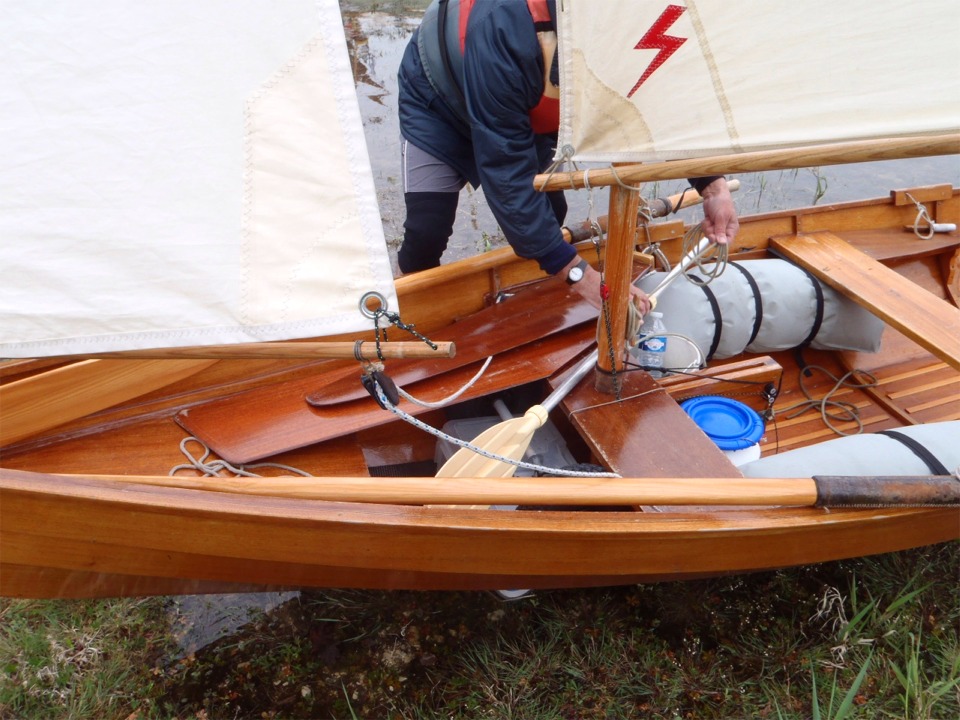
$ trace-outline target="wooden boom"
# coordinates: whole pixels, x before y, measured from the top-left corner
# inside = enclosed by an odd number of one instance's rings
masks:
[[[605,168],[586,171],[540,174],[535,177],[534,185],[538,190],[547,191],[586,188],[585,175],[591,187],[625,184],[630,185],[648,181],[674,179],[720,174],[764,171],[896,159],[901,159],[960,153],[960,132],[942,135],[910,137],[842,143],[699,158],[678,160],[640,165],[619,166],[615,169]]]

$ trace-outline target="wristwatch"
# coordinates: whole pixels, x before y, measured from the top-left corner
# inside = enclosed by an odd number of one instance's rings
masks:
[[[571,285],[572,285],[580,281],[584,276],[585,270],[588,265],[586,260],[581,259],[579,263],[571,268],[567,273],[566,282]]]

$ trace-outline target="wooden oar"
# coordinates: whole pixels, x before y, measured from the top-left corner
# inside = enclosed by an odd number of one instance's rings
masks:
[[[500,478],[462,477],[458,478],[272,477],[242,478],[167,476],[81,476],[87,479],[218,492],[312,500],[415,505],[485,505],[616,506],[713,505],[860,507],[960,506],[960,483],[953,476],[874,476],[862,477],[820,476],[812,478],[725,478],[721,483],[715,478]]]
[[[483,432],[472,441],[473,445],[493,454],[518,461],[522,458],[528,447],[535,431],[544,425],[550,413],[596,365],[599,353],[598,349],[593,349],[575,368],[570,374],[541,404],[532,406],[523,416],[504,421]],[[482,455],[469,448],[461,448],[438,470],[437,477],[508,477],[516,471],[516,465]],[[711,242],[704,237],[694,249],[687,253],[648,296],[653,308],[658,297],[672,282],[709,249]]]

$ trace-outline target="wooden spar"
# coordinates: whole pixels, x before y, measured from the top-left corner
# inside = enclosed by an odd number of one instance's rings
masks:
[[[634,185],[643,182],[720,174],[751,172],[898,159],[960,154],[960,132],[940,135],[894,138],[753,152],[734,155],[715,156],[617,167],[615,172],[609,168],[536,175],[534,185],[538,190],[547,191],[585,188],[587,181],[591,187],[625,184]]]
[[[596,386],[598,390],[612,394],[617,391],[614,373],[622,371],[629,297],[629,288],[632,278],[632,259],[636,236],[639,190],[618,184],[610,187],[609,210],[610,224],[604,268],[604,284],[607,292],[598,340],[598,371],[595,377]]]
[[[353,359],[374,360],[378,359],[376,343],[371,341],[351,342],[294,342],[273,342],[212,346],[180,347],[98,353],[91,355],[68,356],[72,359],[90,358],[163,359]],[[383,358],[395,359],[402,358],[453,358],[456,352],[454,342],[434,342],[435,348],[421,342],[400,341],[380,343],[380,352]]]
[[[701,203],[703,199],[696,190],[690,188],[685,191],[665,198],[658,198],[648,202],[641,210],[641,214],[648,213],[650,218],[660,218],[684,208],[690,207]],[[588,240],[596,235],[596,229],[592,222],[586,221],[573,227],[562,227],[564,241],[576,243]],[[608,216],[604,215],[597,218],[597,223],[603,233],[608,232]],[[732,178],[728,182],[728,188],[731,193],[740,189],[740,181]]]
[[[721,483],[715,478],[595,478],[581,477],[519,478],[416,477],[402,478],[326,477],[321,478],[285,477],[231,478],[214,477],[97,475],[86,478],[121,483],[181,488],[216,492],[313,500],[408,505],[441,504],[480,504],[632,506],[654,505],[853,506],[861,504],[903,506],[960,504],[960,485],[950,476],[891,477],[743,478],[725,478]]]

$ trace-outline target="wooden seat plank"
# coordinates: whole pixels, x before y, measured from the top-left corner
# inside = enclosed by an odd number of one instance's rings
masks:
[[[623,384],[620,403],[613,396],[598,392],[590,375],[566,396],[561,406],[596,457],[613,471],[627,477],[716,477],[740,478],[742,474],[660,385],[644,371],[620,374]],[[563,380],[562,376],[550,382],[554,386]]]
[[[872,312],[924,348],[956,369],[960,369],[960,310],[858,250],[839,237],[829,232],[810,233],[772,239],[771,244],[785,256],[810,271],[819,279]]]

